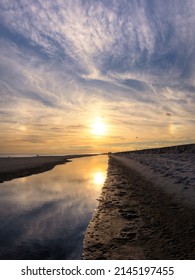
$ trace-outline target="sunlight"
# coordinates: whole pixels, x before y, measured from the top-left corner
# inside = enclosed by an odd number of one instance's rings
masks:
[[[102,118],[96,118],[95,122],[92,124],[92,133],[97,136],[102,136],[106,134],[106,127],[105,123],[100,119]]]
[[[27,129],[26,126],[22,125],[20,125],[19,128],[19,130],[24,131],[28,130]]]
[[[103,172],[96,172],[94,175],[94,183],[97,185],[102,185],[103,184],[105,180],[105,176],[104,176]]]

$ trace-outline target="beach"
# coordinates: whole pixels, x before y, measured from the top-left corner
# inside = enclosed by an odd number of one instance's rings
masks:
[[[150,149],[137,151],[109,154],[109,160],[106,180],[102,189],[101,195],[98,199],[98,205],[94,212],[85,234],[83,245],[83,259],[130,259],[195,259],[195,253],[195,145],[184,145],[157,149]],[[7,181],[16,178],[28,176],[47,171],[53,168],[57,165],[67,163],[71,158],[94,156],[91,154],[81,155],[53,156],[15,157],[8,157],[0,158],[0,182]]]
[[[84,241],[84,248],[83,259],[195,259],[195,202],[194,198],[195,188],[195,177],[194,173],[195,161],[194,145],[183,145],[174,147],[130,152],[119,153],[110,155],[107,176],[99,201],[99,205],[95,211],[87,230]]]
[[[45,156],[23,157],[0,157],[0,183],[17,178],[22,177],[28,176],[48,171],[55,167],[56,165],[61,164],[67,163],[69,161],[74,158],[90,156],[93,156],[93,154],[84,154],[80,155],[76,155],[54,156]]]

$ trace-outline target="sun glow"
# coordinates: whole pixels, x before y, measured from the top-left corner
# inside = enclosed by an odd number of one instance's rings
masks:
[[[105,177],[103,173],[102,172],[98,172],[94,174],[94,183],[97,185],[102,185],[104,183]]]
[[[92,125],[92,133],[97,136],[102,136],[106,134],[106,124],[100,119],[102,118],[96,118],[95,122]]]

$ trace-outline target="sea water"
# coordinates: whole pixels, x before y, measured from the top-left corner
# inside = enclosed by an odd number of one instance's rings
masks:
[[[39,174],[8,181],[0,184],[0,259],[81,259],[83,238],[88,224],[97,205],[97,199],[99,196],[106,176],[107,164],[107,156],[91,156],[93,157],[79,158],[75,159],[68,163],[57,166],[50,171]]]

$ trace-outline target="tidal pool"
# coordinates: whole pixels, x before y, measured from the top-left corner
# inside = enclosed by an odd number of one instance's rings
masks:
[[[57,166],[50,171],[43,173],[9,181],[0,184],[0,259],[81,259],[83,238],[88,224],[97,205],[97,199],[99,196],[106,177],[107,165],[107,156],[91,156],[93,157],[79,158],[75,159],[71,162]]]

